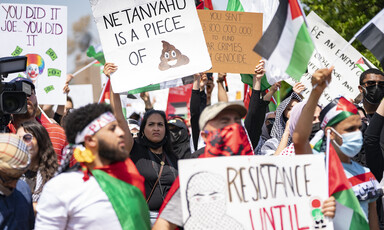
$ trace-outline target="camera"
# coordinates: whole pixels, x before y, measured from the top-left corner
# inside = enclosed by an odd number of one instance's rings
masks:
[[[0,58],[0,132],[5,132],[5,129],[8,124],[10,120],[10,114],[23,114],[27,112],[27,96],[30,96],[32,92],[32,85],[24,81],[20,81],[14,80],[10,82],[5,83],[4,80],[11,73],[24,72],[26,68],[27,57],[23,56],[18,56],[14,57],[6,57]]]

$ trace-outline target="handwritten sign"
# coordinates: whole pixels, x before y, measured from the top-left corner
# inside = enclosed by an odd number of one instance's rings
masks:
[[[39,104],[65,104],[66,98],[62,91],[66,80],[67,54],[67,8],[63,6],[35,5],[19,4],[9,4],[5,3],[0,5],[0,36],[3,40],[0,44],[0,56],[28,56],[27,69],[25,73],[20,73],[10,74],[4,81],[9,81],[18,76],[26,77],[32,80],[35,85]]]
[[[252,13],[225,11],[203,10],[198,10],[198,12],[208,49],[212,62],[212,68],[209,72],[242,73],[254,74],[254,69],[261,57],[251,50],[253,50],[252,44],[256,42],[261,38],[262,32],[262,19],[263,17],[261,13]]]
[[[184,160],[179,160],[179,174],[184,226],[185,229],[195,229],[198,225],[199,229],[211,229],[211,226],[219,226],[217,229],[244,229],[316,229],[333,229],[333,225],[326,220],[320,210],[322,203],[327,198],[324,155],[304,155],[287,158],[283,156],[278,157],[258,156],[239,156]]]
[[[355,49],[349,45],[343,52],[342,49],[349,43],[329,26],[317,15],[312,11],[307,17],[310,32],[318,52],[315,51],[308,65],[308,70],[309,74],[304,74],[300,81],[308,88],[302,93],[305,98],[309,97],[312,88],[311,83],[311,76],[318,68],[330,68],[332,64],[335,67],[332,74],[332,81],[325,90],[319,101],[320,105],[324,106],[338,96],[343,96],[349,99],[353,99],[360,93],[358,87],[361,73],[368,69],[368,65],[376,68],[374,65],[367,60],[365,60],[368,64],[361,63],[359,65],[359,60],[363,61],[363,56]],[[287,82],[293,85],[296,82],[292,79],[288,79]],[[335,61],[335,63],[330,63]]]
[[[176,0],[172,1],[162,0],[125,1],[115,0],[101,0],[97,1],[90,1],[99,33],[106,61],[115,63],[119,69],[112,75],[111,82],[115,91],[119,93],[149,85],[187,76],[198,72],[202,72],[211,68],[211,63],[206,45],[193,0]]]

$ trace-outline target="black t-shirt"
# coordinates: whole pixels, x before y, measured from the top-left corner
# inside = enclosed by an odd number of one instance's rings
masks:
[[[162,154],[157,156],[153,153],[146,147],[135,141],[131,153],[131,158],[137,168],[139,172],[145,179],[145,186],[146,198],[148,198],[158,177],[161,165],[160,164],[160,160],[163,156]],[[171,154],[166,154],[165,163],[162,174],[156,188],[153,193],[151,198],[148,203],[149,209],[152,211],[158,211],[162,205],[163,201],[174,181],[178,175],[177,165],[177,161],[176,157]]]

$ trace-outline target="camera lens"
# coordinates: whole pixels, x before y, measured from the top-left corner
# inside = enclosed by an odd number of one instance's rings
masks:
[[[9,95],[9,97],[7,97],[3,98],[3,102],[4,108],[8,113],[14,113],[19,109],[20,103],[19,105],[19,100],[18,98],[13,96],[14,95]]]

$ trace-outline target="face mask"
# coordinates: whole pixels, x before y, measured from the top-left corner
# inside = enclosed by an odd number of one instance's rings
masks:
[[[383,98],[384,96],[384,88],[377,85],[372,85],[374,86],[363,87],[364,90],[363,91],[364,98],[370,103],[373,104],[379,104]]]
[[[320,129],[320,122],[316,122],[318,123],[314,123],[312,126],[312,130],[310,135],[309,140],[313,140],[312,139],[315,135]]]
[[[253,155],[253,150],[247,134],[244,127],[237,123],[233,124],[225,127],[224,128],[209,132],[210,131],[204,131],[207,135],[206,140],[206,144],[205,151],[202,157],[227,156],[240,155]]]
[[[351,158],[352,158],[358,154],[363,144],[363,138],[362,133],[360,130],[353,132],[347,133],[340,135],[337,131],[332,128],[332,131],[338,135],[340,137],[341,137],[343,142],[341,146],[336,143],[336,141],[333,141],[335,145],[337,145],[342,152],[347,156]]]

